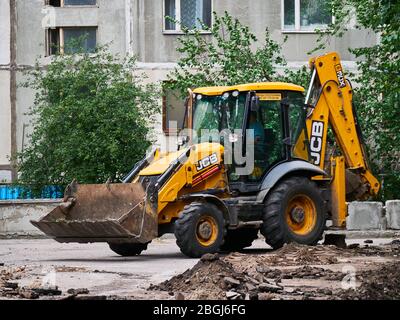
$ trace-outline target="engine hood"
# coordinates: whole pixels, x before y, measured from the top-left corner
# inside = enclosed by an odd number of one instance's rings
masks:
[[[160,175],[164,173],[168,168],[173,161],[174,161],[185,152],[188,150],[185,148],[178,151],[162,154],[159,159],[155,160],[151,163],[145,168],[139,172],[139,176],[145,176]],[[192,151],[188,160],[194,164],[208,156],[214,153],[218,155],[216,158],[220,163],[221,159],[221,155],[223,154],[224,150],[223,146],[218,143],[210,143],[201,143],[193,146]],[[207,168],[198,168],[199,172]],[[194,173],[198,172],[196,168]]]
[[[151,163],[145,168],[139,172],[139,175],[142,176],[159,175],[163,173],[164,173],[171,163],[172,162],[178,158],[185,150],[183,149],[178,151],[169,153],[160,157],[159,159],[154,161]]]

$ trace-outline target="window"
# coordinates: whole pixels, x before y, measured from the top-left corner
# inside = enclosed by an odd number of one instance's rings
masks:
[[[194,106],[193,121],[193,129],[196,134],[198,143],[212,141],[224,144],[223,137],[218,134],[214,135],[216,131],[218,133],[226,130],[232,133],[238,129],[242,130],[245,107],[246,94],[235,91],[233,92],[227,92],[220,96],[209,96],[197,94]]]
[[[47,55],[54,55],[60,52],[60,29],[58,28],[54,28],[56,29],[48,29],[47,34]]]
[[[179,91],[164,88],[162,111],[163,113],[163,130],[166,135],[177,134],[183,127],[184,122],[186,113],[185,100],[181,98]]]
[[[291,156],[294,158],[299,158],[310,162],[309,148],[309,144],[306,125],[307,114],[307,110],[304,106],[304,97],[301,93],[295,92],[288,92],[287,97],[288,104],[289,106],[288,110],[290,139],[291,143]]]
[[[325,0],[282,0],[283,12],[282,19],[283,17],[283,31],[315,31],[315,29],[320,29],[325,27],[332,22],[332,14]]]
[[[44,4],[56,7],[75,6],[95,6],[97,2],[97,0],[46,0]]]
[[[260,109],[258,113],[253,111],[250,114],[248,128],[254,130],[254,165],[255,169],[253,173],[248,179],[258,181],[270,167],[284,159],[284,146],[282,132],[283,134],[281,107],[281,101],[274,98],[260,98]],[[274,95],[281,95],[279,94],[271,93]]]
[[[64,6],[92,6],[96,5],[97,0],[63,0],[64,4]]]
[[[44,4],[56,7],[61,7],[61,0],[48,0],[44,2],[46,3]]]
[[[69,54],[77,52],[81,49],[85,52],[94,52],[96,45],[96,39],[97,27],[75,27],[73,28],[56,28],[47,30],[47,54],[52,55],[60,53],[62,54],[64,53]]]
[[[181,26],[191,29],[201,29],[201,22],[203,22],[206,26],[211,27],[211,14],[212,16],[211,0],[164,0],[164,32],[173,31],[171,32],[181,31]],[[176,23],[170,19],[180,21],[180,23]]]

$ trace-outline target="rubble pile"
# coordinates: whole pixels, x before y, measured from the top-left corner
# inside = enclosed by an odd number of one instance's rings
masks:
[[[233,269],[231,264],[221,259],[218,254],[205,254],[193,268],[187,270],[183,273],[174,277],[155,286],[151,285],[149,289],[167,291],[171,294],[191,291],[190,295],[185,295],[185,299],[222,299],[226,298],[225,292],[229,291],[230,288],[238,290],[243,289],[242,284],[244,275],[235,272]]]
[[[25,266],[17,267],[4,267],[4,264],[0,266],[0,298],[15,299],[36,299],[43,298],[60,297],[60,299],[79,299],[84,295],[89,294],[89,290],[85,288],[73,289],[66,290],[68,295],[62,296],[63,292],[56,286],[44,285],[39,281],[33,281],[29,286],[21,286],[18,282],[26,273],[33,273],[30,269]]]
[[[397,243],[380,247],[367,246],[362,248],[343,249],[332,246],[315,246],[311,247],[294,244],[289,244],[278,250],[262,254],[234,253],[222,257],[217,254],[203,256],[193,268],[158,285],[152,285],[148,290],[156,290],[167,291],[170,295],[180,299],[221,299],[236,300],[305,299],[362,299],[399,298],[400,286],[400,272],[398,254],[400,247]],[[343,290],[342,283],[346,275],[342,270],[343,265],[349,264],[350,258],[363,263],[356,274],[357,289]],[[395,261],[393,265],[384,264],[384,268],[373,263],[363,261],[362,257],[372,255],[371,251],[377,256],[386,256]],[[367,266],[368,270],[362,271]]]
[[[363,247],[356,246],[353,250],[351,250],[353,254],[355,254],[363,256],[375,256],[388,257],[386,256],[393,257],[400,257],[400,240],[395,240],[390,243],[390,244],[383,246],[377,246],[367,245]]]
[[[6,268],[2,267],[0,270],[0,296],[10,298],[37,299],[41,296],[52,296],[61,295],[62,292],[56,287],[20,287],[17,281],[22,277],[25,272],[29,272],[25,266],[20,266],[22,267]]]
[[[277,298],[277,294],[285,296],[297,296],[302,297],[305,293],[297,288],[286,287],[282,283],[282,279],[291,279],[295,278],[312,279],[316,279],[323,278],[329,280],[339,280],[343,278],[343,274],[320,268],[305,266],[299,268],[282,270],[254,264],[247,261],[243,261],[239,264],[239,268],[230,261],[237,261],[237,257],[243,255],[235,253],[223,258],[216,254],[203,256],[197,264],[192,268],[156,286],[151,286],[149,290],[157,290],[168,291],[171,295],[178,294],[182,295],[186,299],[221,299],[238,300],[242,299],[253,300],[268,300]],[[245,265],[247,270],[238,272],[237,269],[242,269]],[[256,268],[250,271],[251,265]],[[306,296],[312,296],[312,293],[307,293]]]
[[[343,290],[338,293],[338,298],[346,300],[396,300],[400,299],[400,264],[397,260],[396,262],[384,266],[377,272],[374,270],[368,270],[361,273],[357,278],[362,280],[362,284],[356,289]]]

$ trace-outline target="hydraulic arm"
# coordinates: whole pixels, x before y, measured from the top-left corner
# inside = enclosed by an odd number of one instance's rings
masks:
[[[343,227],[345,222],[346,208],[346,195],[352,192],[354,199],[361,200],[378,193],[380,186],[378,180],[374,177],[369,168],[360,129],[352,102],[352,96],[353,92],[351,84],[345,77],[339,56],[336,51],[310,60],[312,72],[311,82],[306,97],[306,104],[310,107],[307,119],[307,130],[310,143],[310,152],[313,163],[322,169],[326,169],[326,162],[330,163],[331,171],[331,196],[333,225],[337,227]],[[332,156],[327,160],[328,130],[329,126],[341,151],[341,156]],[[346,191],[346,186],[351,190]]]

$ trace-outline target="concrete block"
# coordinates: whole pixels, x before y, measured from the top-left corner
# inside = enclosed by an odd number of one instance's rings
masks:
[[[400,200],[388,200],[390,201],[386,201],[386,213],[387,225],[389,229],[400,229]]]
[[[0,238],[20,237],[21,236],[40,237],[45,236],[42,232],[31,224],[29,220],[38,220],[48,213],[58,205],[60,200],[14,200],[10,201],[6,200],[0,200]]]
[[[364,201],[362,202],[350,202],[348,205],[348,216],[346,220],[346,225],[348,230],[363,230],[384,229],[386,224],[385,219],[383,215],[383,204],[380,202],[370,202]]]

